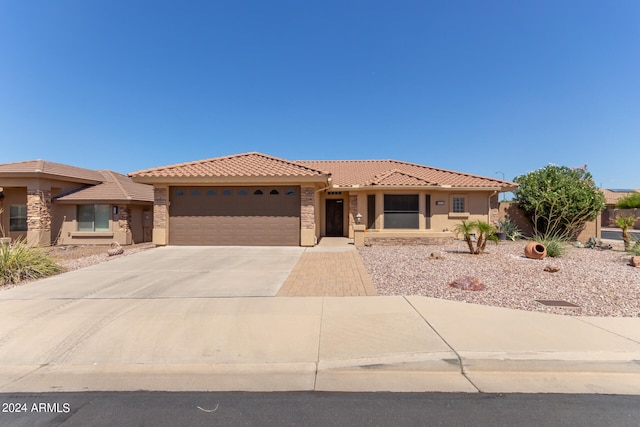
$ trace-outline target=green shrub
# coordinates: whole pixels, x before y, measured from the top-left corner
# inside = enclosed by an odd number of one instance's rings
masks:
[[[634,236],[630,239],[635,243],[629,248],[628,252],[630,252],[637,256],[640,256],[640,239]]]
[[[616,207],[622,209],[627,209],[640,208],[640,193],[634,193],[621,199],[617,202]]]
[[[563,255],[566,251],[566,247],[565,245],[567,240],[562,238],[554,237],[545,237],[541,235],[534,235],[533,240],[544,245],[547,252],[547,256],[552,257],[559,257]]]
[[[586,166],[581,168],[570,168],[565,166],[549,165],[543,168],[515,178],[514,181],[520,185],[514,192],[516,199],[528,218],[532,221],[535,234],[565,238],[575,238],[586,222],[594,220],[598,214],[605,206],[605,199],[603,194],[596,186],[591,174],[586,170]]]
[[[36,279],[61,273],[64,269],[44,253],[41,248],[30,246],[23,240],[19,240],[10,245],[4,244],[0,244],[0,285],[19,283],[24,280]]]
[[[468,245],[470,253],[476,255],[480,254],[485,250],[487,242],[490,240],[498,244],[498,239],[496,235],[496,229],[491,224],[478,220],[468,222],[464,221],[456,226],[454,230],[457,234],[462,234]],[[475,234],[476,237],[475,248],[472,236]]]

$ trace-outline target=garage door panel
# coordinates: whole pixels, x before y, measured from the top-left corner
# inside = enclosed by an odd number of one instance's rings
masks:
[[[298,246],[300,241],[300,187],[249,187],[235,188],[211,187],[171,187],[170,194],[169,243],[175,245],[287,245]],[[269,194],[275,189],[279,194]]]

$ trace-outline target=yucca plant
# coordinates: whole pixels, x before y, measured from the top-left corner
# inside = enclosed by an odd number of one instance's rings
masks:
[[[545,247],[547,252],[547,256],[552,257],[559,257],[565,254],[566,248],[567,239],[562,237],[556,236],[546,236],[537,234],[532,237],[533,241],[543,244]]]
[[[19,283],[20,281],[36,279],[61,273],[64,269],[54,261],[40,248],[28,245],[22,238],[10,245],[6,244],[0,245],[0,285]]]
[[[634,226],[636,220],[635,216],[631,215],[620,215],[615,221],[616,226],[622,229],[622,236],[624,243],[624,250],[629,251],[631,247],[631,237],[628,231],[629,227],[630,228]]]
[[[475,255],[480,254],[485,250],[488,241],[494,241],[497,245],[498,241],[495,227],[488,223],[478,220],[468,222],[464,221],[456,226],[454,230],[457,234],[462,234],[469,248],[470,253]],[[472,235],[473,237],[474,233],[476,237],[475,248]]]

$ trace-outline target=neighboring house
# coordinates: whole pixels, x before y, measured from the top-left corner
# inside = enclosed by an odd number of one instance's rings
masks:
[[[605,208],[602,213],[601,218],[601,225],[604,227],[616,227],[615,221],[619,215],[630,215],[628,214],[636,215],[638,214],[637,210],[619,209],[616,208],[617,203],[622,199],[640,191],[640,189],[603,189],[601,190],[605,197]]]
[[[31,244],[37,245],[64,244],[109,244],[115,241],[121,244],[128,244],[150,241],[152,235],[153,187],[135,183],[127,176],[111,171],[97,171],[41,160],[32,160],[21,162],[0,164],[0,207],[3,211],[0,221],[5,234],[13,239],[24,237]]]
[[[434,242],[455,237],[452,231],[462,220],[498,221],[498,192],[513,191],[517,185],[506,181],[393,160],[305,161],[291,161],[259,153],[240,154],[137,171],[129,174],[135,182],[154,185],[154,216],[153,243],[160,245],[289,245],[313,246],[324,236],[353,237],[355,228],[366,228],[366,241],[371,242]]]

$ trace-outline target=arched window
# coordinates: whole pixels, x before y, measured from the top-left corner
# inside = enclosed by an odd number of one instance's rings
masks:
[[[253,194],[256,195],[263,195],[263,191],[259,189],[258,189],[256,190],[255,190]]]
[[[270,195],[279,195],[279,191],[275,189],[274,189],[270,191]]]

